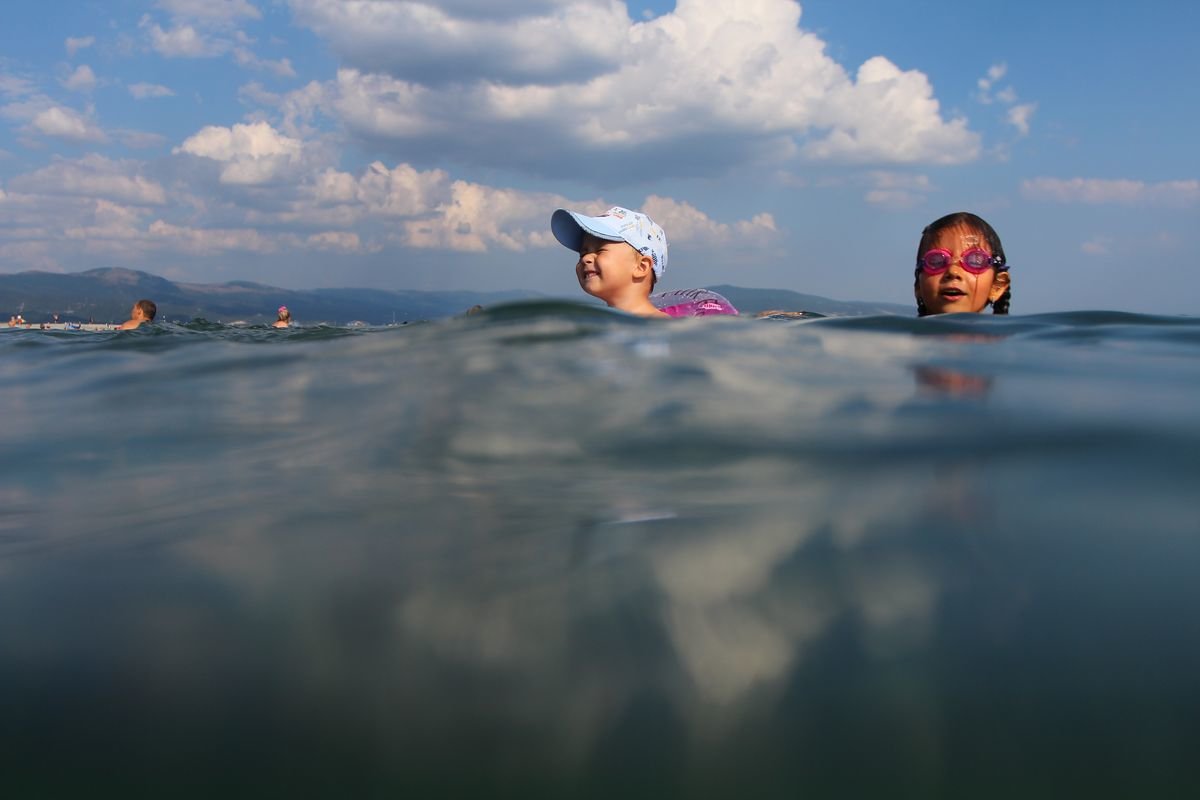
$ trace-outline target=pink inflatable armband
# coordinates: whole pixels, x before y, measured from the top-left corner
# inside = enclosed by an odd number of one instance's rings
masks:
[[[651,302],[661,311],[672,317],[684,317],[718,315],[739,315],[737,309],[722,295],[707,289],[683,289],[650,295]]]

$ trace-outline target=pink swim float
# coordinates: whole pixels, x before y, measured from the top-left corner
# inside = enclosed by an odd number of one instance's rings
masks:
[[[722,295],[707,289],[683,289],[651,295],[649,299],[661,311],[672,317],[684,317],[718,315],[738,315],[738,310]]]

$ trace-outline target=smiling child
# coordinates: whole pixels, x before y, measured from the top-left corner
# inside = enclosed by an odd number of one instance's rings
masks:
[[[668,248],[665,232],[645,214],[616,206],[599,216],[593,217],[562,209],[555,210],[551,222],[552,232],[559,242],[579,255],[576,265],[576,275],[582,290],[615,309],[643,316],[667,316],[650,301],[651,290],[666,268]]]

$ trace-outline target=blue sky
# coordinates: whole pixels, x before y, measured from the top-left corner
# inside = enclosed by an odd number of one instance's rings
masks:
[[[672,256],[663,289],[725,284],[792,289],[837,298],[911,302],[911,268],[921,227],[946,212],[972,209],[997,227],[1013,267],[1013,313],[1098,308],[1193,315],[1199,302],[1191,237],[1200,219],[1200,59],[1194,54],[1200,4],[1185,2],[1061,4],[1017,1],[1001,4],[884,0],[689,0],[621,3],[610,0],[445,0],[433,4],[389,0],[51,0],[8,7],[0,38],[0,271],[72,271],[119,265],[191,282],[250,280],[288,287],[523,288],[576,297],[572,256],[549,236],[549,216],[559,205],[595,214],[614,204],[647,210],[668,232]]]

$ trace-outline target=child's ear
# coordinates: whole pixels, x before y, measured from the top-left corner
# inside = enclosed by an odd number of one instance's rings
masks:
[[[1007,271],[1001,271],[996,273],[993,280],[993,284],[989,292],[989,299],[992,303],[998,300],[1010,286],[1011,278]]]
[[[635,276],[639,278],[644,278],[652,273],[654,262],[652,257],[648,255],[639,254],[638,262],[635,268]]]

